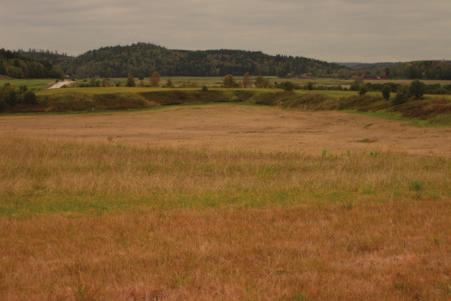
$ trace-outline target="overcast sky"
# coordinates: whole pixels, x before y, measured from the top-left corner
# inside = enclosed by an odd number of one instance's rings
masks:
[[[79,54],[87,50],[103,46],[122,45],[139,41],[155,43],[169,48],[184,49],[234,49],[261,50],[267,53],[298,55],[333,61],[364,61],[368,62],[383,61],[400,61],[422,59],[451,59],[451,0],[214,0],[36,0],[0,0],[0,48],[36,48],[57,50],[73,54]]]

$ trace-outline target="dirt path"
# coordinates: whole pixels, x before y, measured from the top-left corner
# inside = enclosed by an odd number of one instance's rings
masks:
[[[69,86],[73,84],[74,82],[75,81],[67,80],[63,80],[65,81],[60,81],[55,83],[47,89],[59,89],[64,87],[65,86]]]
[[[325,150],[331,151],[366,150],[392,151],[413,154],[451,156],[451,128],[420,128],[404,123],[360,115],[340,112],[311,112],[289,111],[275,108],[235,105],[228,104],[193,107],[174,107],[162,110],[133,112],[120,112],[99,114],[4,116],[0,117],[0,136],[10,136],[81,141],[119,142],[150,146],[174,146],[221,149],[239,149],[269,151],[300,151],[317,154]]]

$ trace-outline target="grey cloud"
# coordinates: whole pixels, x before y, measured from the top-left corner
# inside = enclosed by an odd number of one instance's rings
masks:
[[[60,50],[75,54],[102,46],[132,43],[137,41],[152,42],[172,48],[200,49],[225,48],[259,50],[274,54],[279,53],[306,56],[334,61],[384,61],[451,58],[451,2],[447,0],[316,0],[250,0],[246,1],[234,0],[157,0],[76,0],[72,1],[50,0],[0,0],[0,47],[11,48],[47,48]]]

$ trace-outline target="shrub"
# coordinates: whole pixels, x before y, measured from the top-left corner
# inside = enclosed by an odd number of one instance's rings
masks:
[[[408,101],[410,97],[409,88],[406,86],[400,86],[397,91],[397,94],[393,103],[396,105],[399,105]]]
[[[310,82],[308,82],[305,86],[305,90],[313,90],[314,88],[314,83]]]
[[[133,76],[134,75],[129,74],[127,80],[127,84],[126,82],[127,87],[135,87],[136,85],[135,80]]]
[[[34,92],[30,91],[26,91],[23,96],[23,103],[25,104],[32,105],[37,104],[37,98]]]
[[[362,96],[366,95],[368,91],[367,87],[363,85],[363,86],[360,87],[359,91],[359,95]]]
[[[260,76],[255,79],[255,83],[254,83],[257,88],[270,88],[271,86],[269,80],[263,77]]]
[[[384,85],[382,88],[382,95],[384,99],[388,101],[389,99],[390,101],[391,91],[391,87],[388,85]]]
[[[160,86],[160,82],[161,78],[160,73],[156,71],[155,71],[151,74],[150,79],[150,85],[153,87],[158,87]]]
[[[239,86],[235,81],[232,75],[231,76],[230,74],[225,76],[223,82],[223,86],[226,88],[234,88]]]
[[[3,103],[8,106],[14,106],[18,103],[19,97],[18,93],[16,90],[15,86],[14,86],[9,83],[5,83],[7,84],[4,84],[0,91],[0,97]]]
[[[282,89],[286,91],[292,91],[299,87],[297,86],[293,83],[289,81],[285,81],[278,84],[276,86],[277,88]]]
[[[163,86],[166,88],[173,88],[174,86],[174,85],[171,79],[168,79],[165,85]]]
[[[424,83],[418,80],[416,80],[412,82],[409,88],[409,94],[410,96],[415,98],[416,99],[421,99],[423,96],[425,92],[425,89],[426,87]]]
[[[351,85],[350,89],[354,91],[359,91],[364,84],[364,83],[363,79],[359,78],[358,78],[356,79],[355,79],[353,83]]]

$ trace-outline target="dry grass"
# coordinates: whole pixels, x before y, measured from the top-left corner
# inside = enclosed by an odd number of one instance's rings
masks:
[[[176,111],[103,115],[16,117],[3,118],[3,128],[16,127],[19,139],[3,131],[0,152],[0,300],[329,300],[448,300],[451,294],[451,201],[451,158],[444,152],[430,156],[372,150],[373,141],[361,139],[355,145],[365,144],[367,148],[351,147],[347,150],[338,147],[332,151],[309,150],[305,152],[287,147],[288,135],[279,137],[263,131],[252,134],[262,142],[267,134],[279,147],[262,144],[252,148],[239,138],[231,149],[221,138],[204,145],[188,126],[193,124],[191,107],[183,114]],[[160,125],[161,143],[156,145],[131,137],[146,118]],[[107,138],[105,128],[116,122],[122,121],[123,135],[128,134],[130,139]],[[183,125],[192,144],[177,144],[173,130]],[[268,111],[250,107],[244,112],[255,112],[250,118],[264,120],[270,127]],[[213,107],[207,107],[208,118],[197,120],[199,129],[215,121]],[[238,118],[229,121],[230,138],[233,134],[245,120]],[[287,115],[286,122],[308,123],[305,115]],[[178,118],[172,130],[162,120],[171,112]],[[370,124],[368,117],[350,115],[351,123]],[[400,144],[412,133],[410,127],[404,126],[405,132],[398,132]],[[428,129],[423,133],[433,133],[440,138],[446,130]],[[83,123],[93,136],[83,141]],[[227,124],[217,124],[216,131],[222,133]],[[394,122],[384,121],[384,127],[399,126]],[[217,110],[228,116],[224,106],[217,106]],[[37,131],[33,131],[27,124],[35,124]],[[258,121],[250,126],[260,128]],[[164,140],[165,133],[173,138]]]
[[[327,206],[308,205],[283,209],[182,210],[98,215],[49,215],[17,220],[8,218],[0,218],[2,250],[1,248],[0,298],[4,300],[108,300],[448,300],[450,292],[450,248],[449,235],[451,210],[449,202],[435,201],[389,202],[381,204],[361,204],[354,206],[331,205]],[[149,296],[162,297],[153,299]]]
[[[116,143],[155,147],[180,147],[193,149],[238,150],[253,150],[275,152],[300,152],[316,155],[320,154],[325,150],[332,152],[361,151],[387,151],[423,155],[435,155],[451,157],[451,128],[420,128],[396,121],[386,120],[381,118],[336,112],[307,112],[284,110],[280,108],[231,104],[214,104],[216,105],[176,106],[147,111],[65,115],[44,115],[6,116],[0,118],[0,136],[32,137],[42,139],[52,139],[88,142],[105,142],[111,140]],[[375,141],[369,144],[360,142],[366,139]]]

